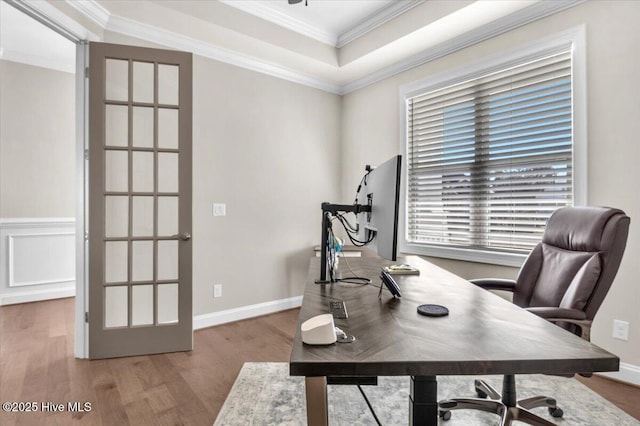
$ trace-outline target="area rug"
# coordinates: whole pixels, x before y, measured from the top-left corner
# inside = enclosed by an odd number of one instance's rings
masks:
[[[289,377],[289,367],[287,363],[245,363],[214,424],[218,426],[239,425],[306,425],[304,377]],[[579,425],[584,426],[623,426],[640,425],[639,422],[574,379],[541,375],[523,375],[517,376],[517,385],[520,398],[535,395],[547,395],[554,396],[565,413],[562,419],[553,419],[544,407],[533,410],[561,426]],[[362,386],[382,425],[406,425],[408,421],[408,407],[409,377],[380,377],[377,386]],[[329,425],[376,425],[375,421],[357,387],[332,385],[328,387]],[[438,398],[474,396],[473,377],[466,376],[438,376]],[[498,425],[498,416],[473,410],[454,411],[450,421],[439,420],[441,425],[454,426]],[[480,376],[500,390],[502,380],[500,376]]]

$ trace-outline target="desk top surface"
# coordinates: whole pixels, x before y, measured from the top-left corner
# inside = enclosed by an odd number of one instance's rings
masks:
[[[618,370],[619,360],[616,356],[481,288],[418,257],[410,256],[391,262],[375,257],[351,258],[347,261],[354,273],[372,279],[372,285],[360,286],[342,283],[321,285],[313,283],[319,276],[319,258],[311,259],[306,286],[290,360],[290,374],[296,376],[351,376],[521,374],[539,373],[560,374]],[[358,339],[352,343],[338,343],[326,346],[312,346],[301,343],[300,324],[313,316],[328,313],[328,303],[333,300],[344,300],[349,319],[335,319],[335,325]],[[378,299],[380,267],[397,263],[408,263],[422,270],[419,276],[394,276],[400,287],[403,298],[394,300],[385,289]],[[444,317],[427,317],[417,314],[417,306],[427,303],[445,305],[451,313]],[[351,274],[342,259],[340,265],[343,275]]]

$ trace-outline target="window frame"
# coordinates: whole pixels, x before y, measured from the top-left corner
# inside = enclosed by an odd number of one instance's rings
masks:
[[[582,25],[542,39],[485,58],[402,86],[399,93],[400,131],[400,152],[408,159],[408,99],[425,93],[469,80],[528,61],[538,59],[568,49],[572,51],[572,86],[573,98],[572,102],[573,178],[573,205],[587,205],[587,153],[586,68],[586,41],[585,26]],[[499,251],[460,247],[409,243],[407,236],[407,160],[402,163],[402,181],[400,207],[399,251],[405,253],[499,265],[519,267],[528,255],[507,250]]]

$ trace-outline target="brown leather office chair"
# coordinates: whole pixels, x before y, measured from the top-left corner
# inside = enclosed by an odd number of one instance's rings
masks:
[[[622,210],[600,207],[565,207],[554,212],[548,221],[542,240],[531,252],[522,266],[516,280],[494,279],[471,280],[475,284],[487,289],[507,290],[513,292],[513,303],[526,309],[588,340],[593,319],[611,286],[620,264],[626,244],[630,220]],[[503,379],[503,390],[502,395],[484,381],[475,380],[475,389],[479,398],[462,398],[439,401],[440,415],[445,420],[450,419],[452,410],[463,409],[476,409],[502,415],[501,425],[509,425],[514,419],[533,425],[554,425],[550,422],[528,410],[537,407],[547,407],[552,417],[561,417],[563,413],[553,398],[541,396],[517,400],[514,375],[505,375]]]

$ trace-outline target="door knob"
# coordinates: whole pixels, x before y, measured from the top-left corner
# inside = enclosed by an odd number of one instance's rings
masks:
[[[191,235],[191,234],[184,232],[186,233],[176,234],[172,235],[171,238],[174,239],[186,241],[186,240],[190,240],[192,236]]]

